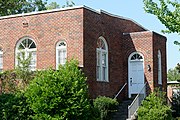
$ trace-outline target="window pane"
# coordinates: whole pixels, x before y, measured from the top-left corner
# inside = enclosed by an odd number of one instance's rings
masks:
[[[103,67],[102,71],[102,75],[103,79],[101,80],[106,80],[106,67]]]
[[[106,47],[104,41],[102,39],[98,39],[97,44],[97,48],[102,48],[100,49],[106,50]]]
[[[97,55],[97,66],[100,66],[100,52],[98,50]]]
[[[25,48],[25,46],[21,43],[18,48],[18,50],[26,49]]]
[[[58,54],[58,64],[60,64],[60,53],[61,51],[59,49]]]
[[[57,55],[58,59],[58,64],[65,64],[66,60],[66,50],[58,50],[58,57]]]
[[[131,58],[131,60],[142,60],[144,58],[139,54],[134,54]]]
[[[98,80],[100,80],[100,68],[101,67],[97,66],[96,71],[96,75]]]
[[[30,65],[29,65],[31,70],[35,70],[36,66],[36,52],[31,52],[31,58]]]
[[[66,46],[66,43],[64,42],[60,42],[59,44],[59,48],[60,47]]]
[[[60,50],[60,64],[63,64],[63,52],[64,51]]]
[[[36,48],[36,46],[34,42],[30,44],[29,48]]]
[[[105,66],[106,66],[106,54],[104,52],[102,55],[102,65]]]
[[[65,64],[66,60],[66,50],[63,50],[63,64]]]

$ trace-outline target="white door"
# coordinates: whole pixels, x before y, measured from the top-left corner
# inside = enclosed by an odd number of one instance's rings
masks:
[[[129,93],[129,97],[131,97],[131,94],[137,94],[141,91],[144,86],[144,71],[143,62],[143,58],[141,57],[134,59],[129,59],[129,70],[128,74],[129,72],[128,79]]]

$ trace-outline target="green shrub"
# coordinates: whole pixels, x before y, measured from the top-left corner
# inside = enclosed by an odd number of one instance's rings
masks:
[[[153,93],[152,93],[143,101],[142,105],[138,110],[138,120],[170,120],[174,119],[172,117],[172,112],[170,108],[171,107],[168,107],[165,103],[164,99],[166,98],[158,95],[163,95],[155,92]]]
[[[0,74],[1,85],[0,83],[1,90],[1,93],[12,93],[16,92],[17,88],[16,90],[16,75],[14,71],[13,70],[10,70],[2,72]]]
[[[77,120],[81,119],[85,120],[91,118],[89,117],[90,111],[90,102],[89,102],[87,89],[86,78],[82,72],[78,67],[78,65],[77,61],[71,60],[73,61],[68,62],[63,66],[59,66],[59,70],[55,71],[51,69],[47,70],[41,71],[37,74],[35,78],[30,84],[26,91],[25,96],[27,97],[27,101],[35,114],[34,113],[33,119],[56,120],[54,119],[63,120]]]
[[[33,114],[28,105],[26,102],[26,99],[22,93],[13,94],[9,93],[10,94],[7,93],[0,95],[0,118],[4,120],[30,120],[30,115]]]
[[[114,99],[107,97],[101,96],[97,98],[96,98],[93,103],[95,110],[97,110],[97,111],[99,115],[101,120],[107,119],[111,119],[109,118],[111,113],[116,111],[118,104],[117,100],[115,99]]]
[[[180,115],[180,87],[179,89],[175,89],[178,91],[173,93],[172,102],[172,108],[175,112],[174,115],[175,117],[179,117]]]

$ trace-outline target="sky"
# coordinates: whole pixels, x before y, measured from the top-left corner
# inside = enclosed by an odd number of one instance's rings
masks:
[[[166,28],[164,26],[156,17],[156,16],[146,13],[145,12],[143,8],[144,4],[143,5],[143,0],[73,0],[76,6],[84,5],[96,10],[98,10],[100,9],[110,13],[113,14],[124,17],[132,19],[147,29],[161,34],[167,37],[167,69],[173,68],[178,64],[176,63],[180,63],[180,53],[179,49],[180,47],[176,45],[174,45],[174,42],[175,40],[180,41],[180,35],[173,33],[175,34],[164,34],[160,31]],[[60,6],[65,4],[65,0],[48,0],[48,3],[52,2],[56,2],[61,5]],[[156,1],[158,0],[153,0]]]

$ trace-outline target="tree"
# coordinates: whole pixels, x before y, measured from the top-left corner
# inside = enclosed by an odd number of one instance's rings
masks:
[[[45,4],[46,6],[47,2],[46,1],[48,0],[42,1],[44,0],[0,0],[0,16],[11,15],[21,13],[26,13],[35,11],[39,11],[46,10]]]
[[[70,0],[66,0],[66,4],[61,6],[55,2],[52,2],[46,6],[47,11],[48,10],[60,8],[62,7],[63,8],[67,7],[71,7],[75,5],[75,3],[74,2]]]
[[[66,5],[63,5],[62,8],[69,7],[71,7],[75,5],[75,3],[71,0],[66,0]]]
[[[178,71],[180,74],[180,64],[178,63],[176,67],[175,67]]]
[[[21,88],[22,89],[26,87],[26,85],[28,85],[30,80],[34,79],[33,78],[33,73],[30,69],[31,60],[32,58],[32,54],[29,54],[29,56],[25,56],[25,52],[20,52],[22,53],[18,54],[17,59],[18,59],[18,63],[15,69],[17,77],[17,78],[21,80],[20,82],[19,80],[19,85]]]
[[[159,4],[155,2],[152,1],[154,0],[144,0],[145,7],[144,8],[146,12],[154,15],[157,16],[157,17],[162,23],[163,24],[166,26],[167,30],[162,30],[162,32],[167,33],[176,33],[180,34],[180,5],[179,1],[175,0],[174,1],[168,0],[165,3],[165,0],[159,0],[160,4]],[[176,43],[178,43],[177,40]]]
[[[47,10],[48,8],[48,10],[53,9],[60,8],[60,5],[55,2],[51,2],[48,6],[47,3],[48,0],[0,0],[0,16],[13,15],[15,14],[26,13],[37,11]],[[69,0],[66,0],[66,4],[61,6],[63,7],[61,8],[67,7],[71,7],[75,5],[73,1]]]
[[[169,81],[175,81],[180,80],[180,74],[178,69],[176,68],[172,69],[169,69],[168,72],[168,76],[167,74],[168,80]]]
[[[55,2],[51,2],[50,4],[46,6],[47,11],[48,10],[60,8],[60,5]]]

